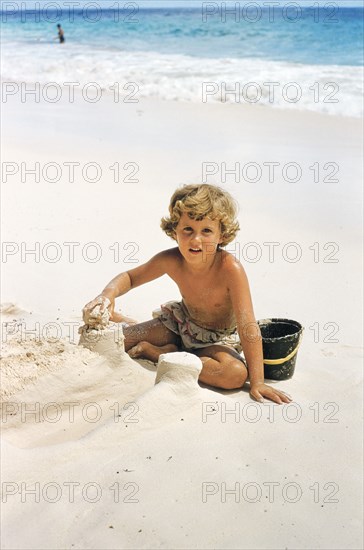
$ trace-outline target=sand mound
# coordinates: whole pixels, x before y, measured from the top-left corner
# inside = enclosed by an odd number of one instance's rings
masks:
[[[96,357],[87,349],[70,344],[65,340],[59,340],[54,342],[43,339],[36,339],[19,342],[18,338],[12,337],[7,343],[2,345],[1,354],[1,376],[0,403],[8,401],[11,397],[27,387],[35,383],[46,374],[54,373],[64,368],[69,368],[76,364],[82,364],[86,365]]]
[[[44,340],[20,341],[13,338],[4,346],[1,369],[2,387],[1,392],[1,416],[4,437],[18,447],[32,447],[78,439],[101,425],[125,407],[154,384],[155,369],[149,370],[130,358],[119,341],[113,341],[114,331],[99,331],[107,332],[107,336],[89,344],[93,351],[84,347],[70,344],[65,340],[54,342]]]

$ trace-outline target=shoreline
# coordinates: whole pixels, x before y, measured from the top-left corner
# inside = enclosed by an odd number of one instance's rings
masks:
[[[239,101],[207,100],[198,99],[154,97],[139,95],[138,83],[129,81],[122,88],[118,81],[109,86],[102,85],[97,82],[87,82],[83,85],[79,82],[68,83],[53,81],[44,83],[37,81],[28,81],[14,80],[8,81],[3,78],[2,99],[2,109],[6,108],[6,104],[15,101],[23,104],[27,102],[26,97],[30,98],[28,103],[33,105],[42,103],[50,106],[80,104],[84,103],[90,107],[103,104],[130,105],[131,108],[140,104],[151,105],[170,104],[183,106],[187,105],[204,107],[208,105],[213,107],[232,108],[237,108],[253,114],[256,109],[258,113],[262,109],[280,113],[284,115],[299,116],[310,115],[363,122],[364,114],[352,115],[341,113],[333,113],[315,110],[308,107],[295,107],[301,102],[293,103],[286,101],[287,107],[279,105],[274,105],[274,101],[270,104],[258,101],[253,103],[243,99]],[[127,94],[118,93],[124,89],[129,90]]]

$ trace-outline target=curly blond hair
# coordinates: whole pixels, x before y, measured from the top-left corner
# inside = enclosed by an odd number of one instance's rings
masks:
[[[172,196],[170,201],[169,210],[170,216],[162,218],[161,223],[162,230],[169,236],[175,240],[175,229],[183,213],[186,212],[190,218],[199,221],[206,217],[212,220],[219,220],[222,239],[221,246],[225,246],[235,238],[239,228],[239,224],[236,219],[237,211],[237,204],[230,194],[226,191],[214,185],[204,184],[189,184],[177,189]]]

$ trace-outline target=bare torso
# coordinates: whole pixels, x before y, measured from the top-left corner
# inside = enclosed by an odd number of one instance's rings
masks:
[[[221,250],[217,252],[212,266],[208,271],[198,274],[191,272],[177,247],[171,251],[171,260],[168,275],[172,278],[179,288],[183,301],[192,321],[203,327],[216,329],[219,330],[230,329],[236,326],[236,323],[229,291],[227,278],[224,268],[224,263],[229,260],[229,254]]]

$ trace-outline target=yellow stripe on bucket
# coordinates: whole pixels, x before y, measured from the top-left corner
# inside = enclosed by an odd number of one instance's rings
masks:
[[[264,359],[264,364],[271,365],[278,365],[282,364],[287,361],[291,359],[297,352],[301,342],[301,338],[298,344],[294,350],[287,356],[285,358],[275,359]]]

